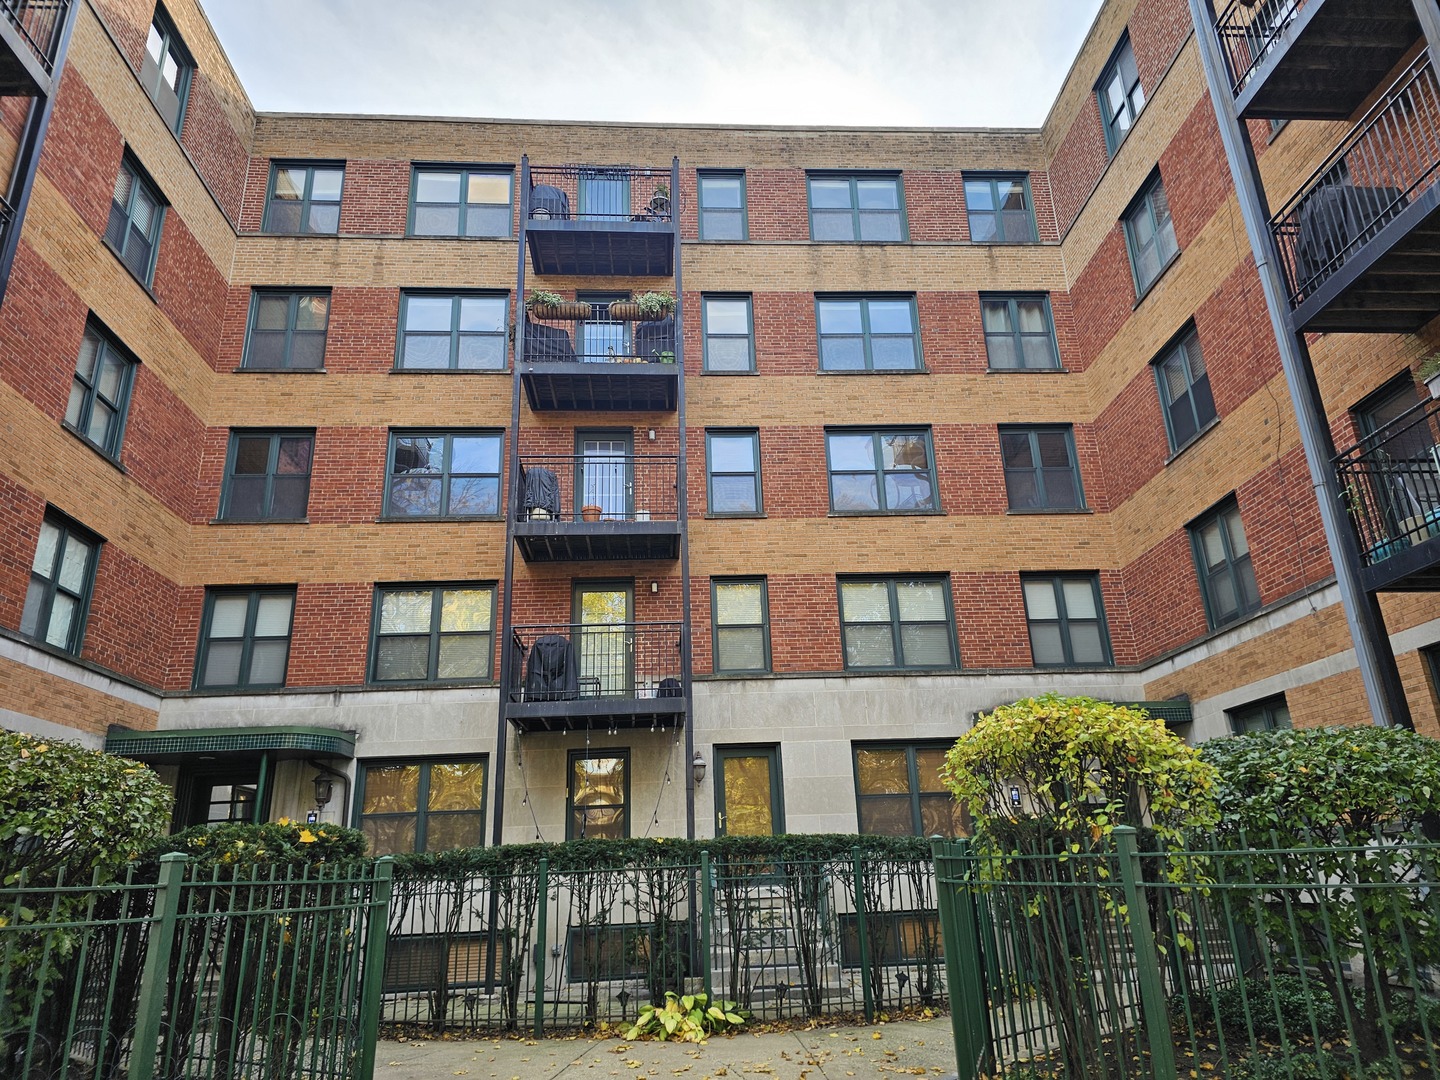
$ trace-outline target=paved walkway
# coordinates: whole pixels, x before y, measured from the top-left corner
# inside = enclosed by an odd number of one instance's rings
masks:
[[[932,1020],[715,1037],[702,1045],[578,1037],[531,1040],[514,1039],[463,1041],[458,1039],[381,1041],[377,1050],[375,1080],[444,1080],[451,1076],[473,1080],[607,1080],[611,1077],[647,1080],[677,1076],[683,1080],[755,1080],[760,1076],[777,1080],[894,1080],[898,1076],[953,1076],[956,1068],[948,1016]]]

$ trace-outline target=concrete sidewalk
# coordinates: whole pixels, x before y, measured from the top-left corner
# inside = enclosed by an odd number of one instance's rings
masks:
[[[611,1076],[643,1080],[674,1076],[689,1080],[753,1080],[758,1076],[784,1080],[838,1080],[953,1075],[956,1067],[948,1016],[928,1020],[715,1037],[703,1045],[573,1037],[463,1041],[458,1039],[381,1041],[377,1049],[375,1080],[444,1080],[450,1076],[475,1080],[608,1080]]]

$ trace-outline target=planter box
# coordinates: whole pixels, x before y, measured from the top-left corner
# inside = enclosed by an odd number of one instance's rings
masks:
[[[565,302],[557,305],[534,304],[526,308],[533,318],[544,320],[565,320],[582,321],[590,318],[592,313],[591,304],[580,302]]]

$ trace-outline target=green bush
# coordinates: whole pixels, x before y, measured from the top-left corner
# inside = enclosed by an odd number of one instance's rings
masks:
[[[662,1005],[646,1004],[640,1007],[638,1021],[624,1034],[626,1040],[653,1039],[660,1041],[703,1042],[712,1034],[733,1032],[744,1025],[750,1014],[738,1008],[737,1002],[719,1000],[710,1005],[705,993],[681,995],[666,991]]]
[[[1257,1038],[1271,1040],[1280,1038],[1282,1032],[1291,1039],[1313,1035],[1310,1017],[1313,1008],[1316,1027],[1322,1039],[1338,1034],[1343,1030],[1341,1015],[1332,996],[1316,976],[1303,980],[1297,975],[1277,974],[1269,978],[1249,977],[1238,983],[1216,992],[1216,1018],[1229,1035],[1244,1038],[1251,1030]]]
[[[1357,1069],[1352,1059],[1344,1055],[1326,1054],[1323,1061],[1312,1051],[1291,1052],[1273,1051],[1252,1054],[1232,1065],[1227,1075],[1229,1080],[1390,1080],[1395,1074],[1389,1064],[1378,1062]]]
[[[1388,1017],[1394,1034],[1398,1037],[1424,1037],[1427,1025],[1430,1038],[1440,1040],[1440,999],[1422,995],[1414,998],[1396,998],[1387,1004]]]
[[[275,822],[257,824],[237,822],[227,822],[215,825],[198,825],[154,842],[144,854],[142,861],[147,864],[156,863],[162,854],[177,852],[187,855],[203,867],[233,867],[237,871],[250,873],[270,867],[286,868],[341,863],[363,858],[367,841],[361,831],[327,823],[312,826],[282,818]]]

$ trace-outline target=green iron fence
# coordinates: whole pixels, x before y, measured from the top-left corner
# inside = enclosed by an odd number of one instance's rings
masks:
[[[533,1034],[633,1021],[640,1006],[671,990],[702,991],[738,1002],[758,1019],[835,1015],[873,1016],[945,1003],[942,953],[931,862],[871,857],[857,852],[833,859],[728,858],[582,870],[555,870],[543,859],[536,874],[402,873],[395,878],[381,1018],[389,1022],[453,1031],[524,1030]]]
[[[262,870],[198,866],[176,853],[162,858],[157,882],[139,881],[133,869],[124,881],[28,886],[24,880],[0,890],[0,1080],[242,1080],[369,1080],[373,1066],[392,862],[388,859],[351,865]]]
[[[1440,844],[1383,836],[1342,839],[1342,843],[1290,849],[1273,837],[1163,851],[1139,851],[1135,830],[1121,828],[1110,850],[1059,849],[1045,854],[985,855],[965,841],[934,843],[934,854],[960,1080],[988,1077],[1157,1078],[1220,1076],[1249,1080],[1440,1077]]]

